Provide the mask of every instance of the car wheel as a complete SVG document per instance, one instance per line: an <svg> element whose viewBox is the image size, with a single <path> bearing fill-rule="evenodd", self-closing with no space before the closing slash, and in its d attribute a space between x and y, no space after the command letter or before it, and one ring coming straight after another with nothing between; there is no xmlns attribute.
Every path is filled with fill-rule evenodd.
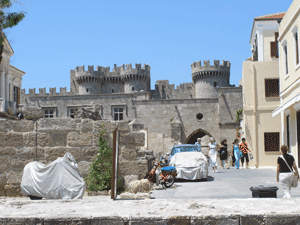
<svg viewBox="0 0 300 225"><path fill-rule="evenodd" d="M168 175L166 179L165 178L164 186L167 188L171 187L174 183L175 179L173 175Z"/></svg>

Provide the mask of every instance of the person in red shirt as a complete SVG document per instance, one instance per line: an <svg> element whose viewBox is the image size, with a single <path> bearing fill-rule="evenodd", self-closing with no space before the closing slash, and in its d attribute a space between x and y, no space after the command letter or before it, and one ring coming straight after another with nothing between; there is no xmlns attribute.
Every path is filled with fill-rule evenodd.
<svg viewBox="0 0 300 225"><path fill-rule="evenodd" d="M246 168L249 169L249 161L248 152L251 152L248 147L247 142L246 144L246 139L244 138L242 138L242 142L239 147L240 147L241 151L242 151L242 155L241 159L242 167L243 168L245 157L246 159Z"/></svg>

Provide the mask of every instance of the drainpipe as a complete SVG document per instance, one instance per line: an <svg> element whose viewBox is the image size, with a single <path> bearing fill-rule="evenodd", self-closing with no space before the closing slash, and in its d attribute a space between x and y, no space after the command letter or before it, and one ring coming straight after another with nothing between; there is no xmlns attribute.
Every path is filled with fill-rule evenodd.
<svg viewBox="0 0 300 225"><path fill-rule="evenodd" d="M254 93L254 112L253 110L254 116L254 126L255 136L254 134L255 139L256 157L256 168L260 167L259 166L259 152L258 139L257 116L257 84L255 68L253 64L252 65L253 75Z"/></svg>

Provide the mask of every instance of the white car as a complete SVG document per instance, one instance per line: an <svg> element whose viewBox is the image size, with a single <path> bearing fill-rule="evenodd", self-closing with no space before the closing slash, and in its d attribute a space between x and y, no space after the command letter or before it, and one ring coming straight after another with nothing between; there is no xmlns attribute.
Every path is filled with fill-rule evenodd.
<svg viewBox="0 0 300 225"><path fill-rule="evenodd" d="M169 163L171 166L175 166L175 167L177 171L177 178L192 180L201 179L207 180L208 174L208 161L205 155L201 152L179 152L175 154L174 154Z"/></svg>

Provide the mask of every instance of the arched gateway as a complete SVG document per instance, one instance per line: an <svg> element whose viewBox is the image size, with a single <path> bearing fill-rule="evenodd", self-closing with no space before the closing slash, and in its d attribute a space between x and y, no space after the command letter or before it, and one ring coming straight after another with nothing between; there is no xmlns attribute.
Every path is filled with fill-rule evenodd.
<svg viewBox="0 0 300 225"><path fill-rule="evenodd" d="M197 140L197 138L202 138L207 135L210 137L212 137L212 135L206 131L201 129L199 129L191 133L185 141L184 143L187 144L194 144Z"/></svg>

